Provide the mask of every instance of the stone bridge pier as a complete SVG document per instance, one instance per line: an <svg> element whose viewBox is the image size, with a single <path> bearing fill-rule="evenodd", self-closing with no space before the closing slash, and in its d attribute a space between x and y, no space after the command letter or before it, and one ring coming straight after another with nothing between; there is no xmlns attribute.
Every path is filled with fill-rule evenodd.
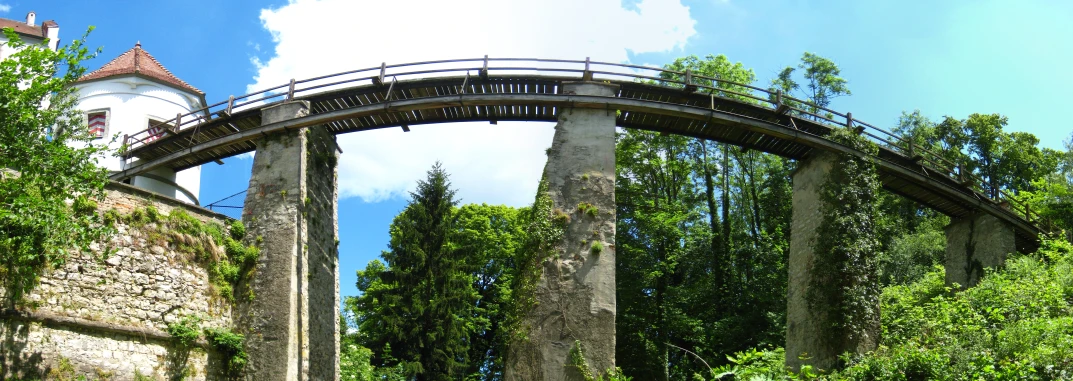
<svg viewBox="0 0 1073 381"><path fill-rule="evenodd" d="M1015 233L1013 227L993 216L984 213L980 213L961 219L954 219L945 229L947 241L945 263L946 283L949 287L956 284L963 288L975 286L984 274L984 269L1002 266L1008 254L1017 251Z"/></svg>
<svg viewBox="0 0 1073 381"><path fill-rule="evenodd" d="M259 241L261 253L248 286L235 290L237 305L235 320L238 330L246 336L246 348L249 358L246 373L247 380L338 380L338 280L336 164L337 160L335 140L323 127L317 126L284 131L266 136L257 141L257 149L244 206L243 219L247 227L247 239ZM282 103L262 109L262 124L266 125L308 115L308 101Z"/></svg>
<svg viewBox="0 0 1073 381"><path fill-rule="evenodd" d="M535 293L536 304L523 323L528 328L528 342L515 343L507 356L506 379L510 381L535 380L559 381L584 379L570 360L570 351L579 342L587 365L597 375L615 367L616 316L615 249L615 136L616 110L574 108L561 110L544 173L549 195L557 212L566 214L570 217L561 241L554 243L555 255L542 263L542 274ZM619 86L593 82L564 83L562 91L566 94L612 96Z"/></svg>
<svg viewBox="0 0 1073 381"><path fill-rule="evenodd" d="M881 329L878 317L878 299L874 308L876 312L874 320L853 322L852 326L859 327L860 332L834 331L833 324L839 316L830 316L830 306L812 306L808 299L812 281L815 253L813 246L817 237L824 207L821 190L829 172L837 162L837 154L817 151L813 156L798 163L798 168L792 175L793 188L788 290L786 348L786 365L795 370L806 364L823 369L831 369L838 365L838 356L845 352L864 353L874 350L879 342ZM996 217L982 212L962 219L955 219L945 229L947 240L945 267L947 285L956 283L964 287L971 287L977 283L986 268L1001 266L1008 254L1016 250L1014 228Z"/></svg>

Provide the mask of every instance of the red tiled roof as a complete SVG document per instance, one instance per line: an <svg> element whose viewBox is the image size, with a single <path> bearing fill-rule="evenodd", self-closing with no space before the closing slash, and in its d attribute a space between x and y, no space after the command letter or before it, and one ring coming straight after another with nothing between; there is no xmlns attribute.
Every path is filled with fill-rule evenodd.
<svg viewBox="0 0 1073 381"><path fill-rule="evenodd" d="M5 28L12 28L16 33L31 36L38 38L43 38L47 37L46 32L46 28L53 28L59 26L52 19L44 22L39 25L31 26L23 22L8 19L0 18L0 29Z"/></svg>
<svg viewBox="0 0 1073 381"><path fill-rule="evenodd" d="M136 74L143 76L190 91L203 96L203 92L178 78L165 68L151 55L141 48L140 42L131 49L104 65L100 68L81 77L77 82L82 82L106 78L119 75Z"/></svg>

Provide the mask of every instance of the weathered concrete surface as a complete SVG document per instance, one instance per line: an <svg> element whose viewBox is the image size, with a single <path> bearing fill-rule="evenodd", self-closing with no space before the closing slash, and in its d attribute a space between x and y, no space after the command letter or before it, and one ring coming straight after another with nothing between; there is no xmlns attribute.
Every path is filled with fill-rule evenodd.
<svg viewBox="0 0 1073 381"><path fill-rule="evenodd" d="M535 292L536 305L526 319L529 341L515 344L509 355L506 376L506 380L582 380L581 376L571 364L569 354L576 340L581 342L585 359L594 372L601 373L615 367L615 328L616 306L615 281L615 110L567 109L560 113L545 172L548 189L555 208L571 215L562 240L555 246L556 256L544 262L542 275ZM564 84L563 92L585 95L613 95L618 86L590 82ZM592 204L597 210L594 216L578 207L583 203ZM596 240L604 247L598 253L591 247Z"/></svg>
<svg viewBox="0 0 1073 381"><path fill-rule="evenodd" d="M839 355L847 351L861 353L873 350L878 343L880 328L878 318L863 325L870 326L865 332L856 332L857 341L850 339L849 332L832 332L832 321L834 317L827 314L825 306L811 306L807 296L811 286L813 266L816 254L813 249L823 217L822 213L823 205L821 190L837 158L836 154L817 151L814 156L799 162L797 170L792 175L793 190L792 201L792 213L789 264L786 353L786 365L796 370L805 363L822 369L832 369L837 363ZM807 356L806 360L799 359L803 355Z"/></svg>
<svg viewBox="0 0 1073 381"><path fill-rule="evenodd" d="M1002 266L1008 254L1016 251L1015 234L1013 228L992 215L983 213L953 221L945 229L947 241L945 263L946 285L960 284L963 288L975 286L984 274L984 269Z"/></svg>
<svg viewBox="0 0 1073 381"><path fill-rule="evenodd" d="M244 293L238 292L240 302L235 319L247 339L246 344L250 359L246 373L249 380L338 380L338 340L335 336L338 323L338 280L336 239L335 146L334 138L320 127L310 127L268 136L259 141L243 213L249 237L262 237L261 254L249 285L254 297L249 301ZM303 116L308 113L308 102L287 102L263 110L262 123L267 124Z"/></svg>

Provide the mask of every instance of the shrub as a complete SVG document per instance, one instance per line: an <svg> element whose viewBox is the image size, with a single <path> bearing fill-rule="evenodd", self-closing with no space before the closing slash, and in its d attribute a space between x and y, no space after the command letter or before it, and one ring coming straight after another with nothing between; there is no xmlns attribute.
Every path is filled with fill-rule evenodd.
<svg viewBox="0 0 1073 381"><path fill-rule="evenodd" d="M175 322L168 324L166 331L176 342L179 346L186 347L192 346L200 336L201 330L200 324L202 320L199 316L188 315Z"/></svg>
<svg viewBox="0 0 1073 381"><path fill-rule="evenodd" d="M243 370L248 360L248 356L244 349L244 336L233 332L225 328L209 328L204 330L206 338L214 349L223 357L229 372L233 375L237 374Z"/></svg>
<svg viewBox="0 0 1073 381"><path fill-rule="evenodd" d="M231 236L234 240L240 241L245 237L246 233L246 229L243 223L239 220L235 220L231 223L229 231Z"/></svg>

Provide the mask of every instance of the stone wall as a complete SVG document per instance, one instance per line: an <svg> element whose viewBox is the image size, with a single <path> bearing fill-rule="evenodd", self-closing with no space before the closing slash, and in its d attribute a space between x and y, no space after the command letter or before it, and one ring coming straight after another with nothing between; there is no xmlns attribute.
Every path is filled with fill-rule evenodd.
<svg viewBox="0 0 1073 381"><path fill-rule="evenodd" d="M176 349L165 331L168 324L186 315L196 315L204 318L203 327L231 327L230 303L218 296L212 288L207 269L191 260L191 254L178 249L180 240L189 239L173 234L161 234L152 223L136 228L121 221L116 223L117 234L102 245L93 245L98 254L107 249L115 251L103 261L93 254L75 254L62 266L46 274L36 289L27 296L27 305L16 311L5 311L0 319L0 367L5 377L49 377L61 379L65 376L86 375L90 379L129 380L137 374L155 379L169 379L185 373L188 380L213 379L219 367L211 351L199 347L191 351ZM178 208L203 222L227 223L228 217L119 183L113 183L107 187L107 198L98 204L101 212L113 209L123 215L151 206L165 215Z"/></svg>

